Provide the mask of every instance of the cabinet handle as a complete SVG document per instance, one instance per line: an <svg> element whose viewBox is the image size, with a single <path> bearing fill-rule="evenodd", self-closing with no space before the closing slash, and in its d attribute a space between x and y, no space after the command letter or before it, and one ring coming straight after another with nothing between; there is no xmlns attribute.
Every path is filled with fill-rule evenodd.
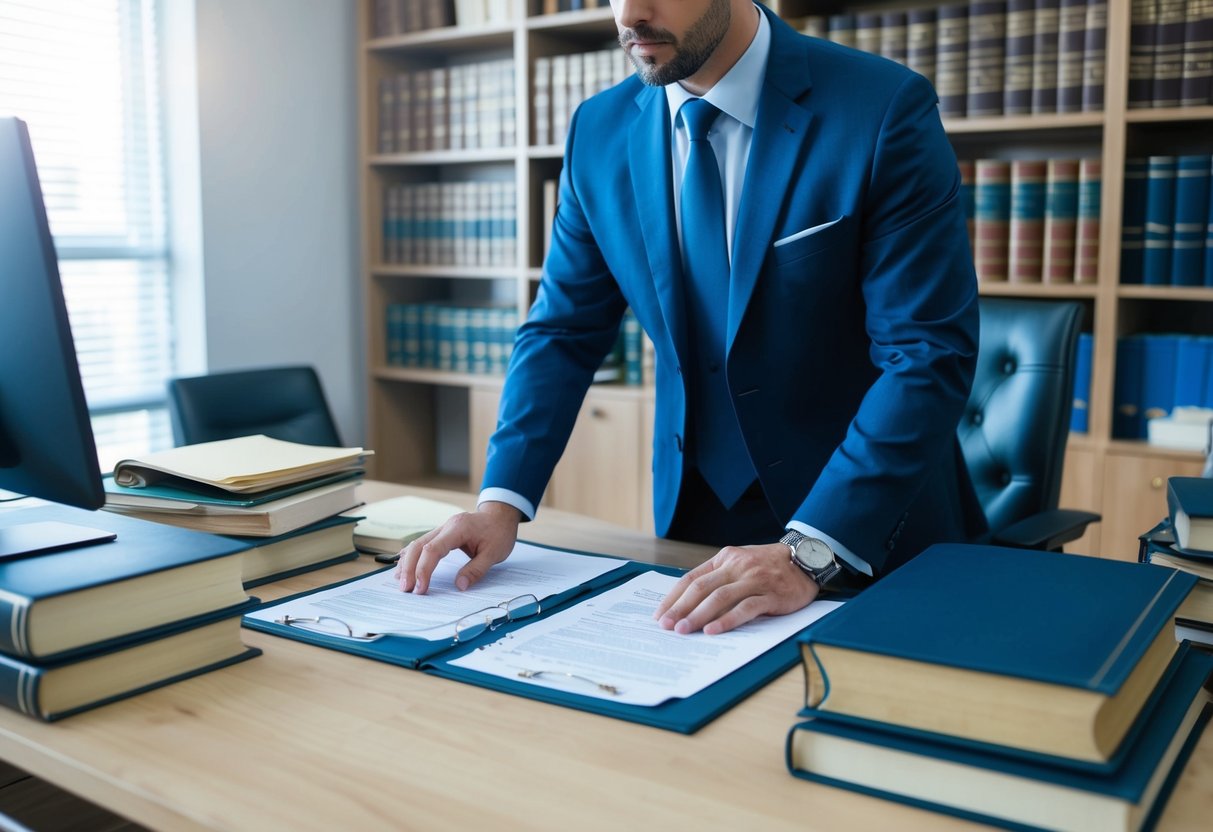
<svg viewBox="0 0 1213 832"><path fill-rule="evenodd" d="M607 413L604 409L597 407L592 407L590 411L590 416L595 419L604 419L607 417Z"/></svg>
<svg viewBox="0 0 1213 832"><path fill-rule="evenodd" d="M1156 476L1151 479L1150 485L1152 489L1158 490L1162 488L1164 483L1163 478L1159 476Z"/></svg>

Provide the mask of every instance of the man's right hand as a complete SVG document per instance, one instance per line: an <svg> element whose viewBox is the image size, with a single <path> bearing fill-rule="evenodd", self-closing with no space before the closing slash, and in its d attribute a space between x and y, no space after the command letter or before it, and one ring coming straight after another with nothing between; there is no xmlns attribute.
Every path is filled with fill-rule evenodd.
<svg viewBox="0 0 1213 832"><path fill-rule="evenodd" d="M428 590L431 577L440 560L454 549L461 549L471 558L457 574L455 582L458 590L465 590L480 580L492 566L505 560L514 547L522 514L515 508L503 502L483 502L474 512L456 514L440 527L412 541L401 551L395 572L402 591L425 594Z"/></svg>

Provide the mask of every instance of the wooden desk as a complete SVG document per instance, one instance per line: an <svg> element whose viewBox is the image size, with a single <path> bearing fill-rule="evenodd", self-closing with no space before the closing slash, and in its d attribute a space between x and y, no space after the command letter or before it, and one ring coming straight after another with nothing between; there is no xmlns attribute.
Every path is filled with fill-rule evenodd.
<svg viewBox="0 0 1213 832"><path fill-rule="evenodd" d="M517 829L699 829L760 830L851 829L944 830L970 826L955 819L800 781L786 773L783 744L803 696L802 676L794 669L694 735L685 736L503 694L247 630L246 642L264 649L262 657L48 725L6 710L0 711L0 758L138 822L162 830L293 830L470 829L498 832ZM704 548L660 541L606 524L547 510L523 534L537 541L689 566L706 553ZM1213 811L1213 732L1207 732L1182 777L1161 824L1163 830L1203 829ZM365 559L256 590L266 600L355 574L374 565ZM367 483L363 498L378 499L407 490ZM409 492L467 504L469 496L410 488Z"/></svg>

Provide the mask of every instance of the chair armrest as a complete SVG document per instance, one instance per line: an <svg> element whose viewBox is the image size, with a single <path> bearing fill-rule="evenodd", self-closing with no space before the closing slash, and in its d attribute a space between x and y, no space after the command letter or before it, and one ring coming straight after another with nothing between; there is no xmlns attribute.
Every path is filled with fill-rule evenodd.
<svg viewBox="0 0 1213 832"><path fill-rule="evenodd" d="M991 542L998 545L1053 551L1060 551L1063 544L1077 539L1084 534L1088 524L1102 520L1099 514L1080 510L1052 509L1031 516L993 533Z"/></svg>

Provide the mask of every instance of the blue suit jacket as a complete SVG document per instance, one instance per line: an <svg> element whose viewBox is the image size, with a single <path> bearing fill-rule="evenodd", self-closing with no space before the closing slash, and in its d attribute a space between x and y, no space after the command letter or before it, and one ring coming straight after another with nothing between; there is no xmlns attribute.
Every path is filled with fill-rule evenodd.
<svg viewBox="0 0 1213 832"><path fill-rule="evenodd" d="M780 520L799 519L835 537L880 572L896 566L933 542L966 540L984 531L984 521L959 453L955 432L972 380L977 346L977 289L959 190L958 166L938 116L934 91L922 77L892 62L798 34L767 11L772 27L771 49L736 223L728 311L727 375L747 447L765 491ZM537 505L567 440L592 374L613 345L624 308L630 306L655 345L654 510L658 534L669 529L681 482L688 392L680 371L687 357L688 329L683 313L681 258L673 207L669 117L666 94L633 78L581 104L570 124L552 242L535 305L517 338L501 405L499 428L490 443L484 486L509 487ZM777 247L774 242L818 226L813 231Z"/></svg>

